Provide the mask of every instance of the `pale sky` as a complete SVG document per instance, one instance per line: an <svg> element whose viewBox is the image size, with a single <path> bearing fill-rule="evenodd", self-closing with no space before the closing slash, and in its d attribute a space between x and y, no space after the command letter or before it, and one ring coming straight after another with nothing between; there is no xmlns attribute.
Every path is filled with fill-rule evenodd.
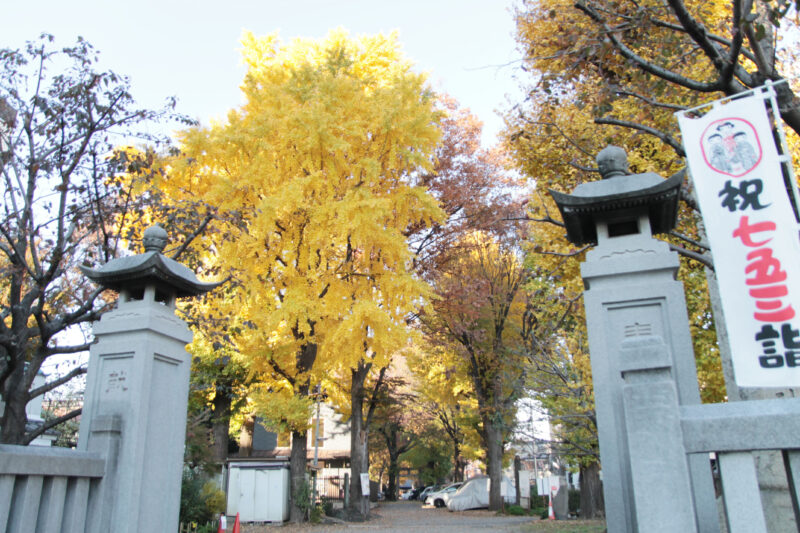
<svg viewBox="0 0 800 533"><path fill-rule="evenodd" d="M484 144L492 144L503 123L494 110L507 108L507 94L517 103L521 96L513 77L520 73L513 35L514 24L510 10L515 0L141 0L132 2L101 0L3 0L0 21L0 48L15 48L45 32L53 34L61 46L71 44L79 34L100 50L103 67L131 77L134 97L144 106L157 107L169 96L178 97L178 110L207 124L210 118L223 118L227 111L241 103L239 85L245 72L239 54L241 32L248 30L259 36L278 31L284 43L295 37L323 38L331 28L342 27L357 35L397 30L406 55L428 74L435 89L451 94L485 123Z"/></svg>

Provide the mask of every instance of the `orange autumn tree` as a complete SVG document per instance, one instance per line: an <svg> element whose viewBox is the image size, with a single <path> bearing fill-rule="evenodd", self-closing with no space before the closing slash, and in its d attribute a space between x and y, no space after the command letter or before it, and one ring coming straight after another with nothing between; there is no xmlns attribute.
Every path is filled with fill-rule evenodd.
<svg viewBox="0 0 800 533"><path fill-rule="evenodd" d="M513 236L475 232L462 238L463 252L451 260L438 274L434 283L439 298L434 303L432 313L422 318L429 340L456 355L453 359L462 374L468 376L471 392L476 400L479 423L478 431L490 480L489 509L496 510L502 509L501 483L504 446L509 440L515 423L516 403L522 392L527 373L527 360L521 334L524 309L524 286L527 274Z"/></svg>
<svg viewBox="0 0 800 533"><path fill-rule="evenodd" d="M401 54L395 34L352 38L339 29L320 41L299 39L283 45L275 35L259 38L247 33L242 41L248 70L242 87L246 102L229 113L225 122L206 128L191 128L180 133L181 154L165 163L164 179L157 184L176 198L194 195L218 207L221 230L205 237L206 260L234 271L235 293L215 303L214 313L232 316L233 326L225 333L251 373L256 411L270 422L292 432L291 473L292 521L303 520L302 499L311 390L327 376L341 375L366 365L378 367L408 339L404 318L427 294L427 286L410 273L411 259L404 231L411 226L429 224L442 216L435 199L411 181L413 176L430 170L433 150L440 136L433 97L422 75L413 72L409 61ZM361 493L358 467L352 472L352 494Z"/></svg>

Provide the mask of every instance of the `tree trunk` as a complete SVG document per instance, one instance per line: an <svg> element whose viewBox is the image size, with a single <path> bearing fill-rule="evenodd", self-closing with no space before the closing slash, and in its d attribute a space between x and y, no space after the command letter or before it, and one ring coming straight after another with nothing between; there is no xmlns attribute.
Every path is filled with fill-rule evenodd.
<svg viewBox="0 0 800 533"><path fill-rule="evenodd" d="M216 389L216 393L213 402L213 410L214 412L212 421L213 445L213 460L217 463L224 463L228 454L228 447L232 398L218 383ZM250 448L252 451L252 431L254 428L254 423L251 427L250 442Z"/></svg>
<svg viewBox="0 0 800 533"><path fill-rule="evenodd" d="M602 485L599 476L599 464L596 462L588 466L580 465L580 515L581 519L588 519L597 518L604 509L604 503L602 489Z"/></svg>
<svg viewBox="0 0 800 533"><path fill-rule="evenodd" d="M360 474L368 471L368 447L367 430L364 426L363 410L364 396L364 384L368 370L359 364L359 370L352 370L351 403L351 452L350 463L351 467L350 490L350 511L365 517L368 513L368 506L364 508L364 499L362 495L361 478Z"/></svg>
<svg viewBox="0 0 800 533"><path fill-rule="evenodd" d="M489 416L484 416L484 423L487 443L487 469L490 480L489 510L498 511L502 510L503 506L503 499L501 493L502 471L502 458L503 452L502 433L501 429L497 424L493 422Z"/></svg>
<svg viewBox="0 0 800 533"><path fill-rule="evenodd" d="M386 499L390 501L397 501L397 481L399 472L399 468L397 462L390 459L390 463L388 469L388 485L387 490Z"/></svg>
<svg viewBox="0 0 800 533"><path fill-rule="evenodd" d="M0 442L4 444L24 444L27 419L26 407L29 399L27 387L25 385L25 372L24 365L20 364L18 368L14 370L4 384L5 388L2 399L5 403L3 415L1 421Z"/></svg>
<svg viewBox="0 0 800 533"><path fill-rule="evenodd" d="M399 455L402 453L397 445L398 429L395 424L390 423L379 430L382 434L386 443L387 451L389 457L388 472L388 478L389 482L386 499L392 501L397 501L397 483L399 472Z"/></svg>
<svg viewBox="0 0 800 533"><path fill-rule="evenodd" d="M305 479L307 467L307 430L300 432L293 430L291 434L290 473L291 502L290 509L290 521L297 523L306 520L306 509L301 508L302 503L310 503L310 493ZM311 370L315 361L317 353L317 344L308 342L301 347L297 354L296 367L298 374L302 374ZM298 384L294 381L290 381L295 389L294 395L302 397L308 397L310 390L310 384L307 378L304 382ZM302 338L301 334L295 332L295 338Z"/></svg>
<svg viewBox="0 0 800 533"><path fill-rule="evenodd" d="M459 454L454 471L454 481L461 482L465 481L465 472L466 464L463 458Z"/></svg>
<svg viewBox="0 0 800 533"><path fill-rule="evenodd" d="M253 437L255 421L255 415L252 413L246 415L243 422L239 438L239 457L250 457L252 452Z"/></svg>
<svg viewBox="0 0 800 533"><path fill-rule="evenodd" d="M454 471L453 480L456 482L460 482L464 481L464 475L465 465L462 457L461 456L460 444L457 438L452 438L453 446L453 459Z"/></svg>
<svg viewBox="0 0 800 533"><path fill-rule="evenodd" d="M309 491L305 478L307 463L307 432L302 432L292 431L291 436L292 437L290 459L291 494L290 521L296 523L305 522L307 509L301 508L302 502L308 502L309 495L303 493Z"/></svg>

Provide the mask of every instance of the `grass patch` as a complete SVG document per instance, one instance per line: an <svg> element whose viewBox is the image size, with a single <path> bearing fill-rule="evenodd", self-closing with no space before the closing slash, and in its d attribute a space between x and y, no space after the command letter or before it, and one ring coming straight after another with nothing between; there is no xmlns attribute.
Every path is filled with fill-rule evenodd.
<svg viewBox="0 0 800 533"><path fill-rule="evenodd" d="M517 505L505 505L502 511L498 512L498 514L502 514L514 516L521 516L534 514L533 512L523 508Z"/></svg>
<svg viewBox="0 0 800 533"><path fill-rule="evenodd" d="M580 520L558 521L542 520L525 525L521 531L528 533L549 532L568 533L604 533L606 529L605 521L601 520Z"/></svg>

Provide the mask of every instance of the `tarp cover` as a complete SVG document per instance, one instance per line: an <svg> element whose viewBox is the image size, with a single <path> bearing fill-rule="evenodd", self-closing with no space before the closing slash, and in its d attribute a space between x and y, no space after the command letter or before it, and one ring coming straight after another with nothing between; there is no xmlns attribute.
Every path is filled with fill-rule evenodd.
<svg viewBox="0 0 800 533"><path fill-rule="evenodd" d="M476 476L466 481L462 487L452 495L446 505L450 511L461 511L470 509L485 508L489 506L489 496L490 480L488 476ZM515 490L513 485L509 479L505 475L502 479L501 493L507 503L513 503L515 499Z"/></svg>

